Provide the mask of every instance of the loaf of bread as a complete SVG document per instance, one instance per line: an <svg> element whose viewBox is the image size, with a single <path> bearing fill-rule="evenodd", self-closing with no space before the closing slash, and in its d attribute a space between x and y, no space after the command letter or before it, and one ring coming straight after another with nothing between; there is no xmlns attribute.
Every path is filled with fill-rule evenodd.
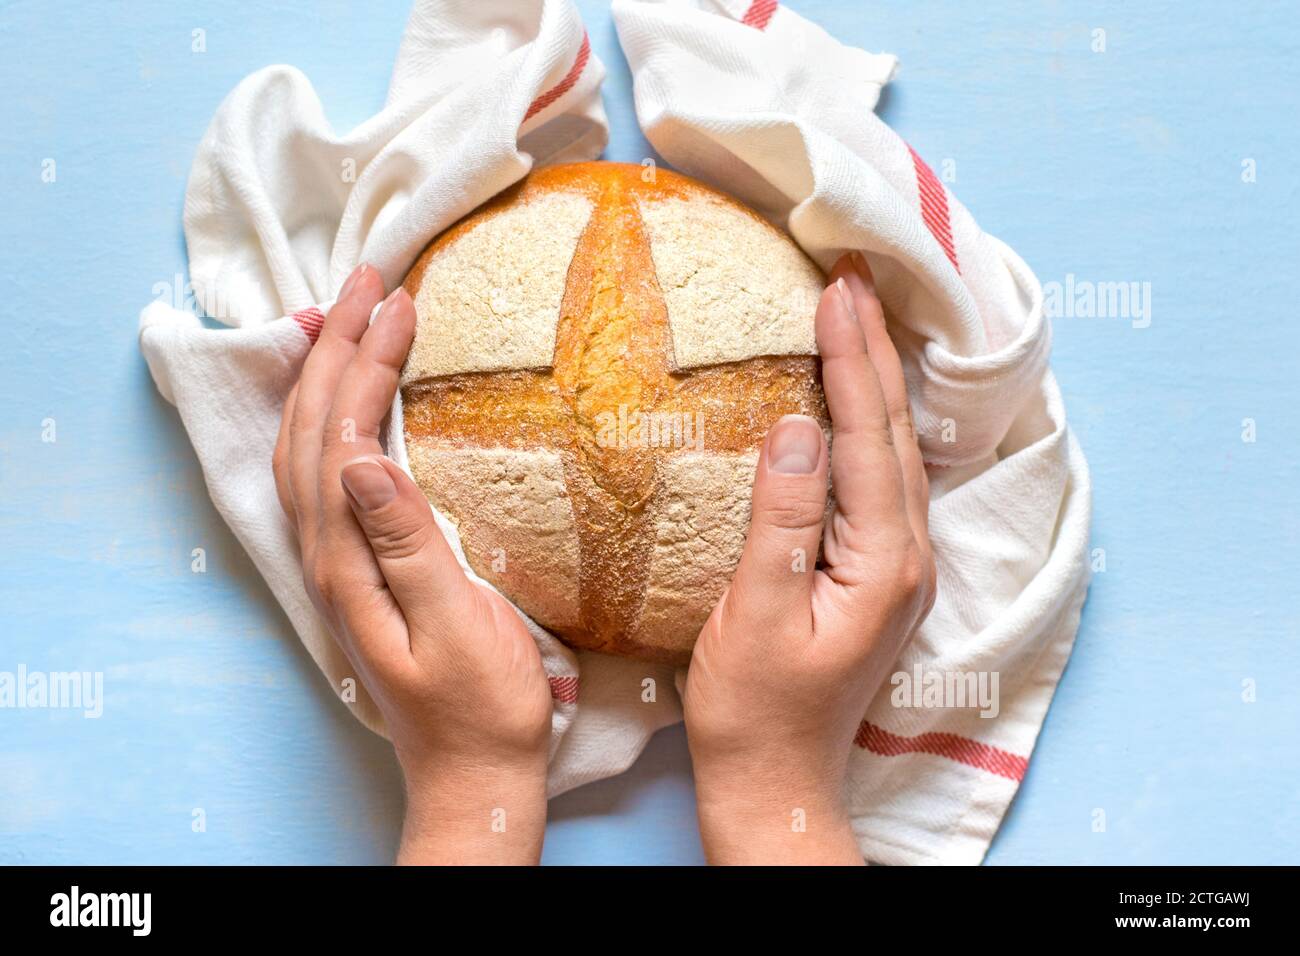
<svg viewBox="0 0 1300 956"><path fill-rule="evenodd" d="M688 661L696 636L735 571L748 527L750 493L758 449L769 427L785 413L803 413L827 422L814 339L814 315L824 277L791 240L748 208L692 179L653 167L596 162L548 168L534 173L437 237L405 280L418 314L417 336L402 376L405 430L412 473L429 500L457 525L469 564L529 615L572 647L682 664Z"/></svg>

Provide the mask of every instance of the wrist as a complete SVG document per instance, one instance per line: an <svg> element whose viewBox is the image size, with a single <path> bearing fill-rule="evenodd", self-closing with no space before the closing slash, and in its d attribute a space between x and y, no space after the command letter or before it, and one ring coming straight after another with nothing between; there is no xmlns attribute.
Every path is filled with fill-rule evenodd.
<svg viewBox="0 0 1300 956"><path fill-rule="evenodd" d="M854 836L842 793L843 773L818 772L811 768L791 769L796 764L756 757L743 762L733 760L696 765L696 794L701 836L709 863L725 865L861 865L863 860Z"/></svg>
<svg viewBox="0 0 1300 956"><path fill-rule="evenodd" d="M546 765L544 759L506 766L477 763L426 765L414 771L405 765L407 803L397 862L403 864L535 865L540 859L546 819Z"/></svg>

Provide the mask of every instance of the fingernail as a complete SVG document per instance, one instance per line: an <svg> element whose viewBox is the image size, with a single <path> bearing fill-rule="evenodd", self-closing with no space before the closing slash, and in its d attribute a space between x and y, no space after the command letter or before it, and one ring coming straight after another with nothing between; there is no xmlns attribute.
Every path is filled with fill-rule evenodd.
<svg viewBox="0 0 1300 956"><path fill-rule="evenodd" d="M386 313L397 298L401 295L406 295L405 290L400 286L391 293L380 303L371 319L372 323L380 318Z"/></svg>
<svg viewBox="0 0 1300 956"><path fill-rule="evenodd" d="M853 302L852 295L845 280L841 277L836 280L836 286L845 307L850 316L856 321L857 315Z"/></svg>
<svg viewBox="0 0 1300 956"><path fill-rule="evenodd" d="M336 301L346 298L360 277L370 267L365 262L356 267L345 281L338 294Z"/></svg>
<svg viewBox="0 0 1300 956"><path fill-rule="evenodd" d="M395 499L397 492L395 484L385 468L373 459L361 458L347 463L340 472L343 485L362 511L375 511Z"/></svg>
<svg viewBox="0 0 1300 956"><path fill-rule="evenodd" d="M868 262L863 253L856 251L853 254L853 265L864 286L868 292L874 295L876 291L873 273Z"/></svg>
<svg viewBox="0 0 1300 956"><path fill-rule="evenodd" d="M816 470L820 455L823 436L819 426L811 417L796 415L786 415L772 429L769 447L769 468L773 471L786 474L809 474Z"/></svg>

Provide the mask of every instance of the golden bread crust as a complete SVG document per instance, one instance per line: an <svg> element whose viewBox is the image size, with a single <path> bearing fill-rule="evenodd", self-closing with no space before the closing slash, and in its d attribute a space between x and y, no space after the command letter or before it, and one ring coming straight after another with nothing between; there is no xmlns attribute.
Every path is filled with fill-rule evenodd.
<svg viewBox="0 0 1300 956"><path fill-rule="evenodd" d="M421 256L404 283L421 313L417 341L403 378L404 421L413 472L429 499L460 525L470 565L544 626L575 647L683 664L739 557L757 448L771 425L784 414L806 413L828 424L810 332L822 275L783 234L741 204L678 173L596 161L537 171L440 235ZM708 358L707 310L736 308L747 335L733 334L723 352L743 354L739 360L683 368L674 351L675 332L696 336L696 357ZM552 319L526 288L512 293L523 302L498 307L530 250L576 230L572 256L564 267L561 246L546 248L552 262L533 269L536 282L559 300ZM509 214L516 229L541 230L533 246L515 233L494 241L490 270L453 260L476 230ZM494 370L491 357L475 354L482 342L502 336L528 342L535 357L553 340L553 353L536 366ZM711 235L711 261L690 262L692 239L681 226L712 227L777 261L747 262ZM437 346L450 329L463 334L452 366L473 369L445 374L448 358ZM435 293L441 303L467 303L464 316L432 315L426 304ZM461 275L473 287L450 299L432 284ZM783 354L748 354L749 342L788 350ZM773 295L772 277L791 286L789 300ZM686 279L665 291L660 277L670 270ZM542 573L548 552L558 560L554 576ZM586 203L585 222L575 217L574 196ZM492 504L483 500L482 481L493 481ZM538 502L539 493L566 499Z"/></svg>

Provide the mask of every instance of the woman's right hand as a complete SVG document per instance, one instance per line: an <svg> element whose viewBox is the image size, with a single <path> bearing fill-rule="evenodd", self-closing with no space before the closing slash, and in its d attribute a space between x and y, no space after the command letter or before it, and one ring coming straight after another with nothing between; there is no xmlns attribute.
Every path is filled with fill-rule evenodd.
<svg viewBox="0 0 1300 956"><path fill-rule="evenodd" d="M736 575L697 640L686 683L685 718L695 773L701 832L708 858L715 863L862 863L842 800L847 764L856 729L910 634L929 612L935 594L935 568L928 536L928 483L914 431L900 360L888 334L867 261L858 253L840 259L816 312L816 333L835 447L831 455L816 420L788 415L774 426L763 445L755 476L750 531ZM829 470L836 502L824 523ZM825 566L815 567L820 545Z"/></svg>

